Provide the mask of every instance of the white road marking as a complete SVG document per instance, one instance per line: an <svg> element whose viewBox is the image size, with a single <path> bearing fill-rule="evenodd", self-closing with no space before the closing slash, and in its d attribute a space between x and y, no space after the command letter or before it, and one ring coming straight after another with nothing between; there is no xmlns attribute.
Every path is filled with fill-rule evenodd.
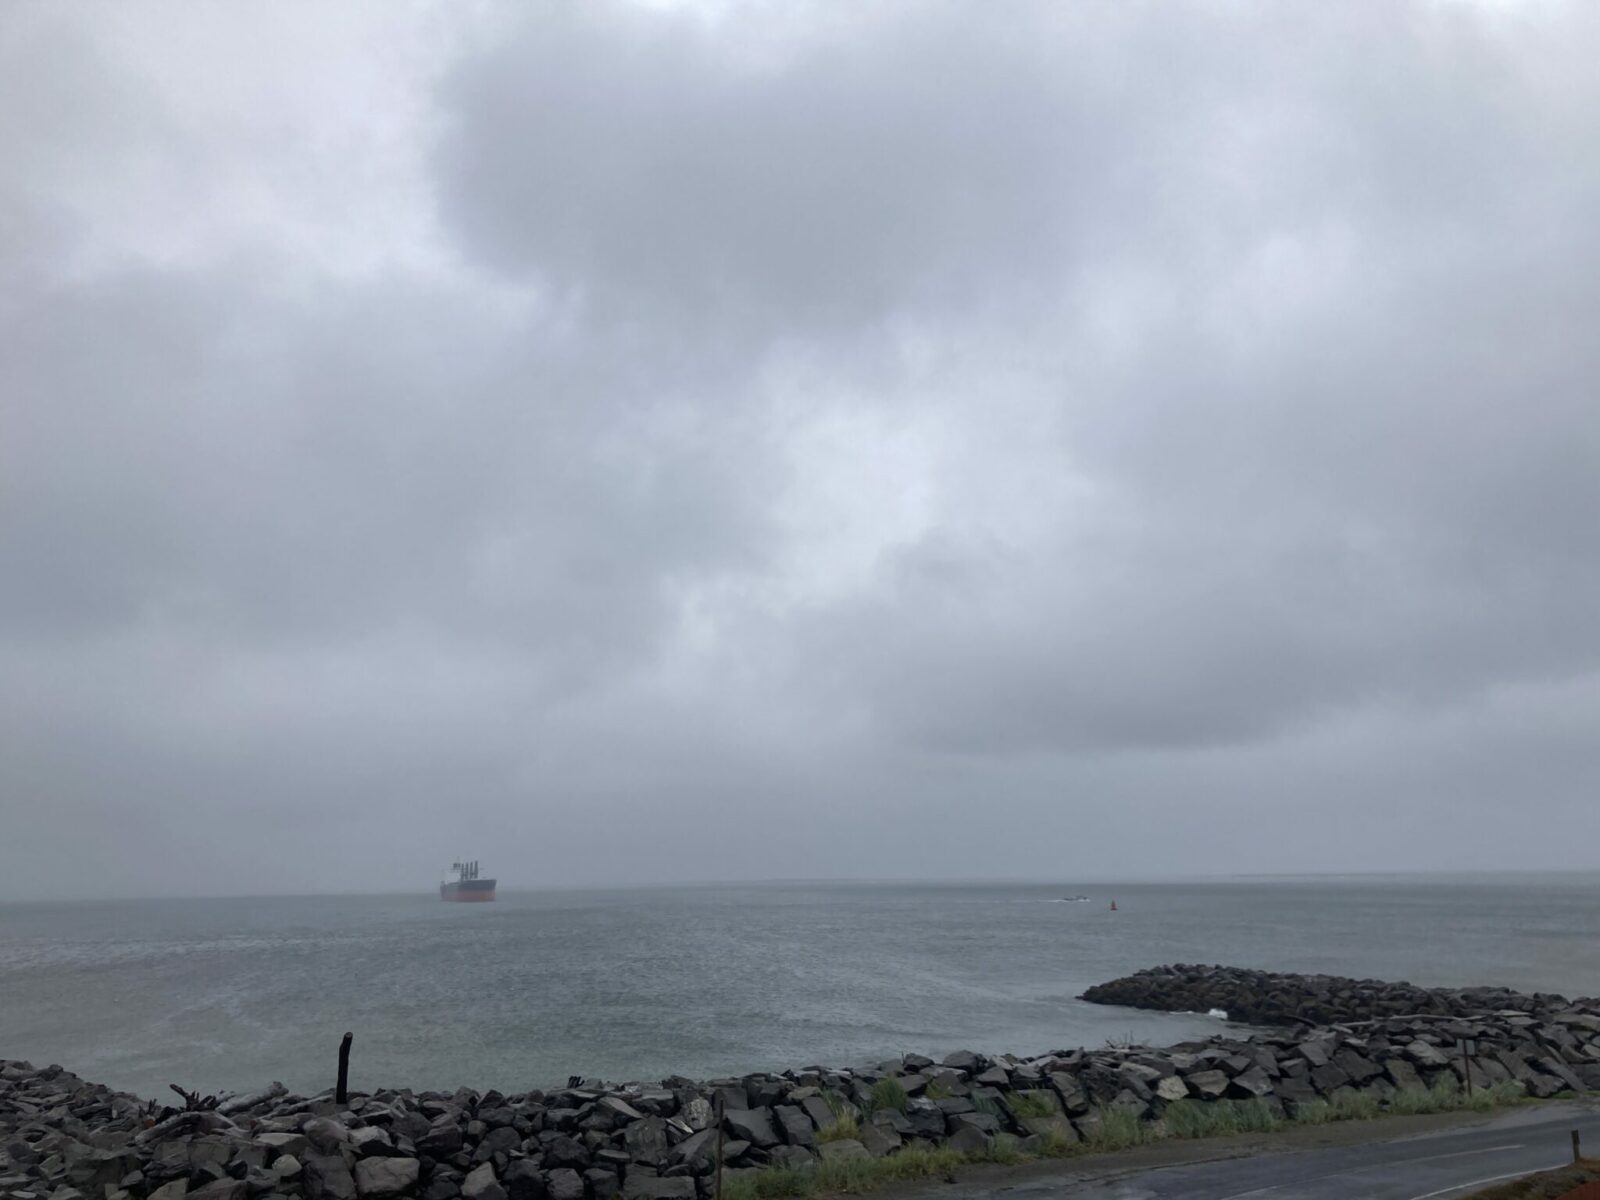
<svg viewBox="0 0 1600 1200"><path fill-rule="evenodd" d="M1293 1181L1297 1184L1319 1181L1347 1175L1420 1163L1513 1150L1524 1148L1524 1144L1518 1143L1386 1162ZM1278 1184L1233 1194L1222 1200L1242 1200L1246 1197L1259 1196L1279 1189L1286 1185ZM1445 1194L1460 1188L1448 1188L1440 1192L1428 1193L1429 1197ZM1412 1200L1426 1200L1426 1197L1413 1197ZM1515 1171L1512 1175L1524 1173Z"/></svg>
<svg viewBox="0 0 1600 1200"><path fill-rule="evenodd" d="M1441 1189L1409 1198L1409 1200L1428 1200L1492 1182L1521 1177L1545 1170L1552 1170L1567 1164L1563 1163L1554 1167L1532 1168L1484 1178Z"/></svg>
<svg viewBox="0 0 1600 1200"><path fill-rule="evenodd" d="M1524 1144L1519 1143L1430 1156L1400 1160L1399 1163L1407 1164L1447 1159L1524 1148Z"/></svg>

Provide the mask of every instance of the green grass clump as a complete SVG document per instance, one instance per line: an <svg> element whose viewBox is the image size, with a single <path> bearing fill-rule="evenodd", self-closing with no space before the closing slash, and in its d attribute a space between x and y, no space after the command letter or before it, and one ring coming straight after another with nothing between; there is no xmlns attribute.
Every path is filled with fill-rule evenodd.
<svg viewBox="0 0 1600 1200"><path fill-rule="evenodd" d="M909 1102L909 1097L900 1081L894 1078L886 1078L875 1083L872 1088L870 1102L872 1111L893 1110L905 1113Z"/></svg>
<svg viewBox="0 0 1600 1200"><path fill-rule="evenodd" d="M1294 1123L1316 1125L1349 1120L1369 1119L1380 1115L1383 1111L1375 1098L1360 1094L1348 1094L1332 1100L1322 1100L1296 1105Z"/></svg>
<svg viewBox="0 0 1600 1200"><path fill-rule="evenodd" d="M1037 1153L1040 1158L1063 1158L1083 1152L1082 1144L1074 1138L1070 1138L1056 1132L1050 1132L1041 1136L1037 1144Z"/></svg>
<svg viewBox="0 0 1600 1200"><path fill-rule="evenodd" d="M1095 1110L1096 1117L1084 1135L1084 1146L1093 1151L1109 1151L1130 1148L1155 1140L1156 1132L1151 1123L1142 1121L1136 1112L1128 1108L1116 1105L1098 1105Z"/></svg>
<svg viewBox="0 0 1600 1200"><path fill-rule="evenodd" d="M1013 1113L1020 1119L1056 1116L1059 1110L1050 1094L1043 1091L1035 1090L1014 1092L1008 1096L1007 1102Z"/></svg>
<svg viewBox="0 0 1600 1200"><path fill-rule="evenodd" d="M815 1136L818 1143L858 1138L860 1130L858 1121L854 1115L848 1112L843 1112L835 1116L831 1123L819 1129Z"/></svg>
<svg viewBox="0 0 1600 1200"><path fill-rule="evenodd" d="M1001 1108L994 1098L986 1095L978 1095L971 1098L975 1111L981 1113L998 1118L1004 1117Z"/></svg>
<svg viewBox="0 0 1600 1200"><path fill-rule="evenodd" d="M1164 1114L1167 1135L1174 1138L1187 1139L1274 1131L1282 1126L1283 1120L1268 1102L1257 1098L1245 1101L1214 1101L1182 1100L1169 1105Z"/></svg>
<svg viewBox="0 0 1600 1200"><path fill-rule="evenodd" d="M1488 1111L1517 1101L1524 1096L1522 1084L1504 1081L1485 1088L1475 1088L1470 1096L1460 1085L1441 1083L1431 1088L1410 1088L1399 1091L1390 1099L1390 1111L1399 1114L1422 1114L1465 1110L1476 1111Z"/></svg>
<svg viewBox="0 0 1600 1200"><path fill-rule="evenodd" d="M973 1157L978 1160L996 1164L1009 1165L1022 1161L1026 1157L1020 1149L1018 1139L1013 1135L1005 1133L996 1134L990 1147L985 1151L975 1153Z"/></svg>
<svg viewBox="0 0 1600 1200"><path fill-rule="evenodd" d="M937 1079L928 1083L924 1089L924 1096L931 1101L935 1101L951 1098L953 1094L950 1089Z"/></svg>
<svg viewBox="0 0 1600 1200"><path fill-rule="evenodd" d="M946 1177L962 1165L977 1163L1013 1164L1031 1157L1065 1157L1130 1148L1165 1138L1195 1138L1275 1131L1289 1125L1266 1100L1254 1099L1243 1101L1178 1101L1167 1106L1160 1122L1143 1121L1130 1109L1114 1105L1098 1106L1081 1142L1056 1134L1032 1140L1026 1153L1018 1139L1008 1134L997 1135L987 1149L965 1154L944 1145L913 1144L882 1158L831 1160L804 1167L772 1167L728 1181L722 1200L789 1200L870 1191L890 1183ZM1368 1118L1388 1112L1398 1114L1441 1112L1463 1109L1486 1110L1523 1099L1523 1088L1513 1082L1475 1090L1470 1098L1459 1088L1447 1086L1398 1092L1384 1108L1375 1098L1357 1093L1297 1106L1292 1124L1311 1124ZM835 1120L816 1135L820 1143L858 1135L858 1111L840 1095L824 1093ZM1019 1115L1046 1094L1021 1092L1006 1097ZM875 1087L873 1100L890 1108L891 1095L878 1096ZM974 1104L982 1112L993 1101L981 1096Z"/></svg>
<svg viewBox="0 0 1600 1200"><path fill-rule="evenodd" d="M963 1164L975 1161L999 1161L990 1157L991 1151L970 1157L946 1146L931 1147L909 1146L884 1158L823 1161L812 1167L771 1167L752 1175L728 1181L722 1200L787 1200L794 1197L868 1191L892 1182L930 1178L943 1178Z"/></svg>

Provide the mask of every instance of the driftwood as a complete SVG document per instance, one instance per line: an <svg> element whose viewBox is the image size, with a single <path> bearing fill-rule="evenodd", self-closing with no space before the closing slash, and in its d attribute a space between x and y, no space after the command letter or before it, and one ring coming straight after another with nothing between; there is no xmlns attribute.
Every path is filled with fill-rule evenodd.
<svg viewBox="0 0 1600 1200"><path fill-rule="evenodd" d="M273 1100L286 1094L287 1090L283 1083L275 1081L268 1087L258 1091L226 1099L216 1106L216 1112L227 1115L239 1112Z"/></svg>
<svg viewBox="0 0 1600 1200"><path fill-rule="evenodd" d="M225 1117L212 1111L192 1110L177 1113L139 1132L134 1139L135 1144L142 1144L176 1135L237 1129L236 1125Z"/></svg>
<svg viewBox="0 0 1600 1200"><path fill-rule="evenodd" d="M185 1103L184 1112L197 1112L210 1111L217 1108L219 1102L215 1094L201 1097L197 1091L188 1091L175 1084L169 1084L170 1089L184 1099Z"/></svg>

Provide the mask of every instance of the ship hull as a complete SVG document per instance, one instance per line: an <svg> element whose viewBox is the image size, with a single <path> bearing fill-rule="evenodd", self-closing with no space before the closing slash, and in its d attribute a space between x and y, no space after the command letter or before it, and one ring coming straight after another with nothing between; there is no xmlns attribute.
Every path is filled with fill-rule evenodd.
<svg viewBox="0 0 1600 1200"><path fill-rule="evenodd" d="M442 901L472 903L495 901L495 891L496 881L492 879L474 879L457 882L448 882L440 884L440 897Z"/></svg>

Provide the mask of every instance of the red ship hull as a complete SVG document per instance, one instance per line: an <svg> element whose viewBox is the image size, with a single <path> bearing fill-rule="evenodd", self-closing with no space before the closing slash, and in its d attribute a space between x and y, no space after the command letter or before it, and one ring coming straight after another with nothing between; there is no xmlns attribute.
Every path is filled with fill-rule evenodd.
<svg viewBox="0 0 1600 1200"><path fill-rule="evenodd" d="M465 881L441 883L440 888L440 900L451 902L489 902L495 900L495 880L471 879Z"/></svg>

